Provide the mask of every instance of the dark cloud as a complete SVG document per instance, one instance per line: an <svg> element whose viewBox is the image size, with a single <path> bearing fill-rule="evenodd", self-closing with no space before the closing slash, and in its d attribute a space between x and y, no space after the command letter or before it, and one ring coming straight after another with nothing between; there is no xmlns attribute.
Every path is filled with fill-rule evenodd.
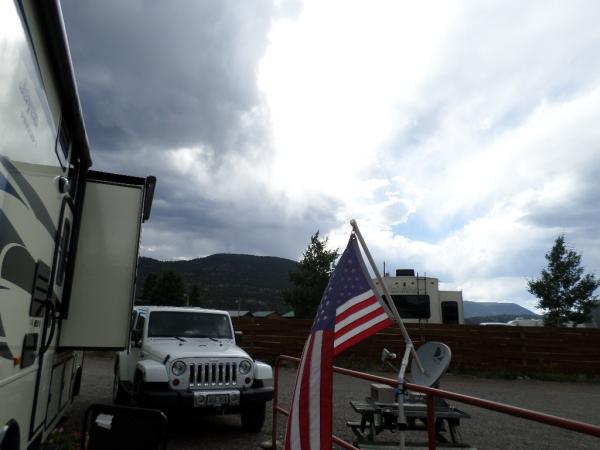
<svg viewBox="0 0 600 450"><path fill-rule="evenodd" d="M580 233L593 235L597 232L600 215L600 205L597 200L600 189L600 167L592 163L586 169L580 171L576 180L578 184L573 189L572 193L552 202L543 199L533 202L528 209L528 214L523 217L522 221L527 224L546 229L554 229L562 233Z"/></svg>
<svg viewBox="0 0 600 450"><path fill-rule="evenodd" d="M221 152L231 150L244 116L260 103L256 83L257 65L266 48L273 7L268 1L239 2L235 1L186 1L168 2L146 1L104 1L100 2L64 0L62 6L91 143L97 151L122 151L126 149L143 147L172 148L195 145L200 141ZM253 133L261 133L259 126Z"/></svg>
<svg viewBox="0 0 600 450"><path fill-rule="evenodd" d="M268 131L268 114L257 85L258 64L266 49L272 18L296 18L303 9L300 1L286 1L275 7L268 1L179 1L175 2L135 1L89 1L63 0L62 6L96 169L143 176L153 174L158 180L151 220L144 227L141 253L160 258L194 257L219 252L241 252L297 258L317 228L331 227L335 221L331 204L321 208L311 206L299 213L291 213L283 193L275 193L251 168L264 168L272 154ZM182 168L173 149L192 148L190 163L199 173ZM239 186L229 196L223 185ZM242 175L236 167L242 163L250 168Z"/></svg>

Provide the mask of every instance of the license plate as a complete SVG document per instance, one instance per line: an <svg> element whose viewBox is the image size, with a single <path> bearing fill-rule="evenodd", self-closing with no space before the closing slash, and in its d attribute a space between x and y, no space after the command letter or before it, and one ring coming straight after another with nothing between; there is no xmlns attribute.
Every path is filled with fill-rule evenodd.
<svg viewBox="0 0 600 450"><path fill-rule="evenodd" d="M207 400L207 406L220 406L227 405L228 403L228 395L224 394L226 395L208 395Z"/></svg>

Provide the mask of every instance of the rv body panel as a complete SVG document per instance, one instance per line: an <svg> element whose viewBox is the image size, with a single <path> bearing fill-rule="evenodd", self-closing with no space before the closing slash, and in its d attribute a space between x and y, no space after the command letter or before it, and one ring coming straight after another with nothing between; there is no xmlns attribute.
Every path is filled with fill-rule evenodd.
<svg viewBox="0 0 600 450"><path fill-rule="evenodd" d="M60 191L58 179L68 176L69 167L64 142L57 143L60 127L60 116L49 106L48 93L56 89L45 67L40 66L36 56L44 52L40 47L33 51L36 42L29 39L38 27L34 16L23 22L20 15L28 5L4 1L0 7L0 115L0 252L0 405L0 428L9 423L18 425L18 444L23 448L43 430L46 418L53 420L67 407L67 401L48 410L49 396L60 399L59 386L55 384L56 392L52 392L51 380L56 336L52 336L48 328L53 319L47 304L61 302L61 293L55 294L51 288L51 270L47 272L45 307L31 307L34 300L32 292L38 267L53 268L62 204L68 194ZM59 146L62 158L56 152Z"/></svg>
<svg viewBox="0 0 600 450"><path fill-rule="evenodd" d="M77 298L70 302L71 284L76 265L74 260L85 197L84 188L91 160L58 1L0 1L0 394L0 432L9 448L25 448L46 438L71 404L82 364L82 352L58 349L58 343L63 319L69 315L69 306L77 307ZM137 259L138 235L128 247L131 252L125 264L129 269L129 292L133 292L132 261ZM137 217L139 227L140 207L128 215ZM132 306L130 300L114 314ZM119 348L124 344L120 335ZM130 316L126 311L124 321Z"/></svg>

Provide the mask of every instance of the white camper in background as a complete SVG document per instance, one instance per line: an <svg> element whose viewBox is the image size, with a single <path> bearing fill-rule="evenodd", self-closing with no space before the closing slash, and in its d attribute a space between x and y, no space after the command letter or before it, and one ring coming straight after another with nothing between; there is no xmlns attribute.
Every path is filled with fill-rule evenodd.
<svg viewBox="0 0 600 450"><path fill-rule="evenodd" d="M520 317L515 318L515 319L508 322L507 323L512 326L530 326L539 327L543 326L543 320L541 319L528 318Z"/></svg>
<svg viewBox="0 0 600 450"><path fill-rule="evenodd" d="M0 450L24 449L37 445L48 436L79 391L83 349L124 349L128 343L128 323L132 306L141 223L149 217L155 179L130 177L89 171L91 159L58 1L2 0L0 4Z"/></svg>
<svg viewBox="0 0 600 450"><path fill-rule="evenodd" d="M464 324L464 316L462 291L439 291L439 279L435 278L418 276L413 269L398 269L395 276L384 275L383 280L403 320L408 323ZM381 285L374 279L375 286Z"/></svg>

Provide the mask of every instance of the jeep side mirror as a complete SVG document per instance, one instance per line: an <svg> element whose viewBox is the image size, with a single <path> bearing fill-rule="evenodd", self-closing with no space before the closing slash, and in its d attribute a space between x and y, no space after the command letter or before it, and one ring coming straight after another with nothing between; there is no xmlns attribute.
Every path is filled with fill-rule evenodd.
<svg viewBox="0 0 600 450"><path fill-rule="evenodd" d="M243 334L242 331L236 331L234 332L235 336L235 341L236 345L239 345L242 341Z"/></svg>
<svg viewBox="0 0 600 450"><path fill-rule="evenodd" d="M139 347L141 346L142 332L142 330L138 329L134 329L131 333L131 340L134 346Z"/></svg>

